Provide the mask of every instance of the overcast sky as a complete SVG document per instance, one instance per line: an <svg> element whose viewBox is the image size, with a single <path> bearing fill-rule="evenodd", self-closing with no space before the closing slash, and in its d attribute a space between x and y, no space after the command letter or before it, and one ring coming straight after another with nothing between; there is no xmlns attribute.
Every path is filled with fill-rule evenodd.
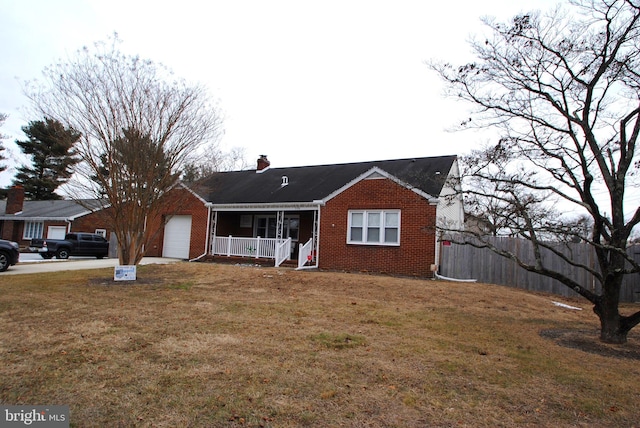
<svg viewBox="0 0 640 428"><path fill-rule="evenodd" d="M115 31L123 42L121 50L167 65L179 76L193 82L204 83L218 101L225 120L221 143L224 148L242 147L251 165L260 154L268 155L273 167L295 166L457 154L463 154L484 138L476 133L450 133L445 130L465 116L469 106L442 98L442 84L425 62L440 59L457 64L472 60L468 39L484 30L479 18L489 15L503 21L527 9L551 9L558 1L470 0L453 1L363 0L284 1L280 0L189 0L171 1L113 0L0 0L0 112L11 115L0 131L10 138L3 140L12 158L19 162L19 151L12 141L25 138L20 128L36 117L25 117L26 98L22 95L21 82L40 78L43 68L93 42L106 39ZM0 185L8 185L16 172L11 169L0 174Z"/></svg>

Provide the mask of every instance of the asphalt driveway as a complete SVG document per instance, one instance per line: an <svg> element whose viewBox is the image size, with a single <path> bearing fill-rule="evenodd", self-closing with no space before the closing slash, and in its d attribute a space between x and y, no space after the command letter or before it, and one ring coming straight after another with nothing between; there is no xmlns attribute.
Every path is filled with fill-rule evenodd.
<svg viewBox="0 0 640 428"><path fill-rule="evenodd" d="M61 260L55 259L45 260L38 254L21 253L19 262L16 266L11 266L7 271L0 273L0 277L4 275L52 272L72 270L92 269L114 267L118 265L118 258L113 258L97 259L94 257L71 257L66 260ZM165 264L179 262L180 260L176 259L153 257L144 257L140 263L141 265L150 264Z"/></svg>

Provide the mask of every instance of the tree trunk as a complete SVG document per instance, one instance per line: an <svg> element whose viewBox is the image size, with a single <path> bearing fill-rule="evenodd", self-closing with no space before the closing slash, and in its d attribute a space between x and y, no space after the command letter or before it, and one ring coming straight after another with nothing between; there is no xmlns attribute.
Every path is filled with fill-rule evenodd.
<svg viewBox="0 0 640 428"><path fill-rule="evenodd" d="M620 289L622 281L622 275L611 274L606 277L603 286L603 294L595 301L594 311L599 317L601 326L600 339L602 342L614 344L623 344L627 342L627 335L630 329L624 319L619 312L619 301Z"/></svg>
<svg viewBox="0 0 640 428"><path fill-rule="evenodd" d="M605 343L616 344L623 344L627 342L628 329L624 328L621 315L615 314L599 315L601 327L600 336L600 340Z"/></svg>

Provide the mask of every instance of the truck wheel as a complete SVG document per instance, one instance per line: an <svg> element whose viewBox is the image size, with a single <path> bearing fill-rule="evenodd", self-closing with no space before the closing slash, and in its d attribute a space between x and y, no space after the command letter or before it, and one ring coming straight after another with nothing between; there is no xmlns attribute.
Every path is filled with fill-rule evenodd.
<svg viewBox="0 0 640 428"><path fill-rule="evenodd" d="M56 258L59 259L68 259L69 257L69 250L65 248L60 248L62 249L58 249L56 253Z"/></svg>
<svg viewBox="0 0 640 428"><path fill-rule="evenodd" d="M3 272L7 270L9 266L9 258L7 254L3 252L0 252L0 272Z"/></svg>

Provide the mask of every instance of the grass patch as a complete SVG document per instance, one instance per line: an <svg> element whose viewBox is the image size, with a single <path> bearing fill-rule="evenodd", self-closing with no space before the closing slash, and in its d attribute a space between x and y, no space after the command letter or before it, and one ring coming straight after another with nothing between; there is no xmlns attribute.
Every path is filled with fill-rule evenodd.
<svg viewBox="0 0 640 428"><path fill-rule="evenodd" d="M253 427L345 426L358 427L491 426L635 426L640 418L639 366L632 350L640 348L640 336L632 331L628 345L618 350L597 345L597 319L588 311L571 311L552 305L554 297L484 284L449 283L377 276L193 263L181 263L168 266L139 267L138 281L124 285L112 282L112 269L2 277L0 300L0 401L4 404L68 404L71 409L71 426L169 426ZM592 346L565 346L558 341L582 342L556 331L582 332L582 341L592 333ZM630 304L625 312L639 309Z"/></svg>
<svg viewBox="0 0 640 428"><path fill-rule="evenodd" d="M364 337L359 335L354 335L343 333L336 334L323 332L323 333L316 334L311 336L311 340L327 348L336 349L343 349L366 345L366 341Z"/></svg>
<svg viewBox="0 0 640 428"><path fill-rule="evenodd" d="M169 285L168 288L172 289L187 290L191 289L194 285L194 282L190 281L186 281L188 282L183 282Z"/></svg>

